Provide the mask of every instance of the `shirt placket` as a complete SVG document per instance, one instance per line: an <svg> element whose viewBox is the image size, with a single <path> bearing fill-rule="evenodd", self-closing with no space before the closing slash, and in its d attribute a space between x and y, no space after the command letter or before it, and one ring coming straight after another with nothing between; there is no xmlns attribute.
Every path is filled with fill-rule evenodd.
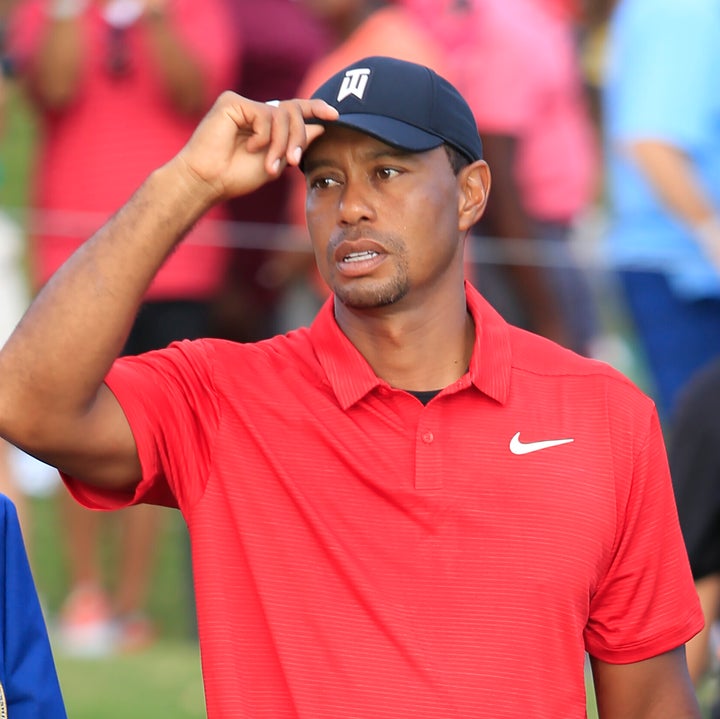
<svg viewBox="0 0 720 719"><path fill-rule="evenodd" d="M443 483L441 441L440 431L439 414L429 405L423 409L419 419L416 436L415 471L415 488L420 490L442 489Z"/></svg>

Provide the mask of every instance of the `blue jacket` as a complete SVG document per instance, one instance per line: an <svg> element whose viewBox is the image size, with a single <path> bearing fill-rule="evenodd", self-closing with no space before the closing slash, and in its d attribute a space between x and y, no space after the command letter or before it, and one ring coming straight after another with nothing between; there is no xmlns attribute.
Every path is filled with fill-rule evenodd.
<svg viewBox="0 0 720 719"><path fill-rule="evenodd" d="M0 719L67 719L47 631L27 557L15 507L7 497L0 495L0 610Z"/></svg>

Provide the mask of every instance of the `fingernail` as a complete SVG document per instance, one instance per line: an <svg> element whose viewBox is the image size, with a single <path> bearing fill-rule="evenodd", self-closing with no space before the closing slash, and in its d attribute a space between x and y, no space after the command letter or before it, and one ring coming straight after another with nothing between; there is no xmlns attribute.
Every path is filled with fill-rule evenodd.
<svg viewBox="0 0 720 719"><path fill-rule="evenodd" d="M293 153L293 158L296 163L299 163L302 156L302 148L298 146L299 147L296 147Z"/></svg>
<svg viewBox="0 0 720 719"><path fill-rule="evenodd" d="M273 173L277 173L279 170L281 162L279 158L272 163L272 169Z"/></svg>

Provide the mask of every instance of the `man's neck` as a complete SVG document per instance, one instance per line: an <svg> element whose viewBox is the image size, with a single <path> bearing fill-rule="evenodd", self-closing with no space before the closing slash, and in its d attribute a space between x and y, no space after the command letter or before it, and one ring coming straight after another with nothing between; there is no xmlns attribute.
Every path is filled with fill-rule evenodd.
<svg viewBox="0 0 720 719"><path fill-rule="evenodd" d="M342 330L365 358L378 376L394 387L407 390L422 391L442 389L458 380L467 370L474 345L475 333L474 323L467 309L463 293L462 301L415 310L411 312L391 308L369 311L357 311L336 305L336 318Z"/></svg>

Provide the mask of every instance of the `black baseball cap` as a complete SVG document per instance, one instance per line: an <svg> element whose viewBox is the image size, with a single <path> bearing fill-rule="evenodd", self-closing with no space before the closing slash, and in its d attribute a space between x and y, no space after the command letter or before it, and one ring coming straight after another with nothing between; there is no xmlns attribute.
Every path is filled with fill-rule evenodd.
<svg viewBox="0 0 720 719"><path fill-rule="evenodd" d="M356 61L335 74L318 88L311 97L323 100L338 110L339 120L321 123L329 125L336 123L368 134L392 146L412 152L426 151L447 143L472 162L482 158L482 145L473 113L465 100L454 86L431 69L422 65L389 57L373 56Z"/></svg>

